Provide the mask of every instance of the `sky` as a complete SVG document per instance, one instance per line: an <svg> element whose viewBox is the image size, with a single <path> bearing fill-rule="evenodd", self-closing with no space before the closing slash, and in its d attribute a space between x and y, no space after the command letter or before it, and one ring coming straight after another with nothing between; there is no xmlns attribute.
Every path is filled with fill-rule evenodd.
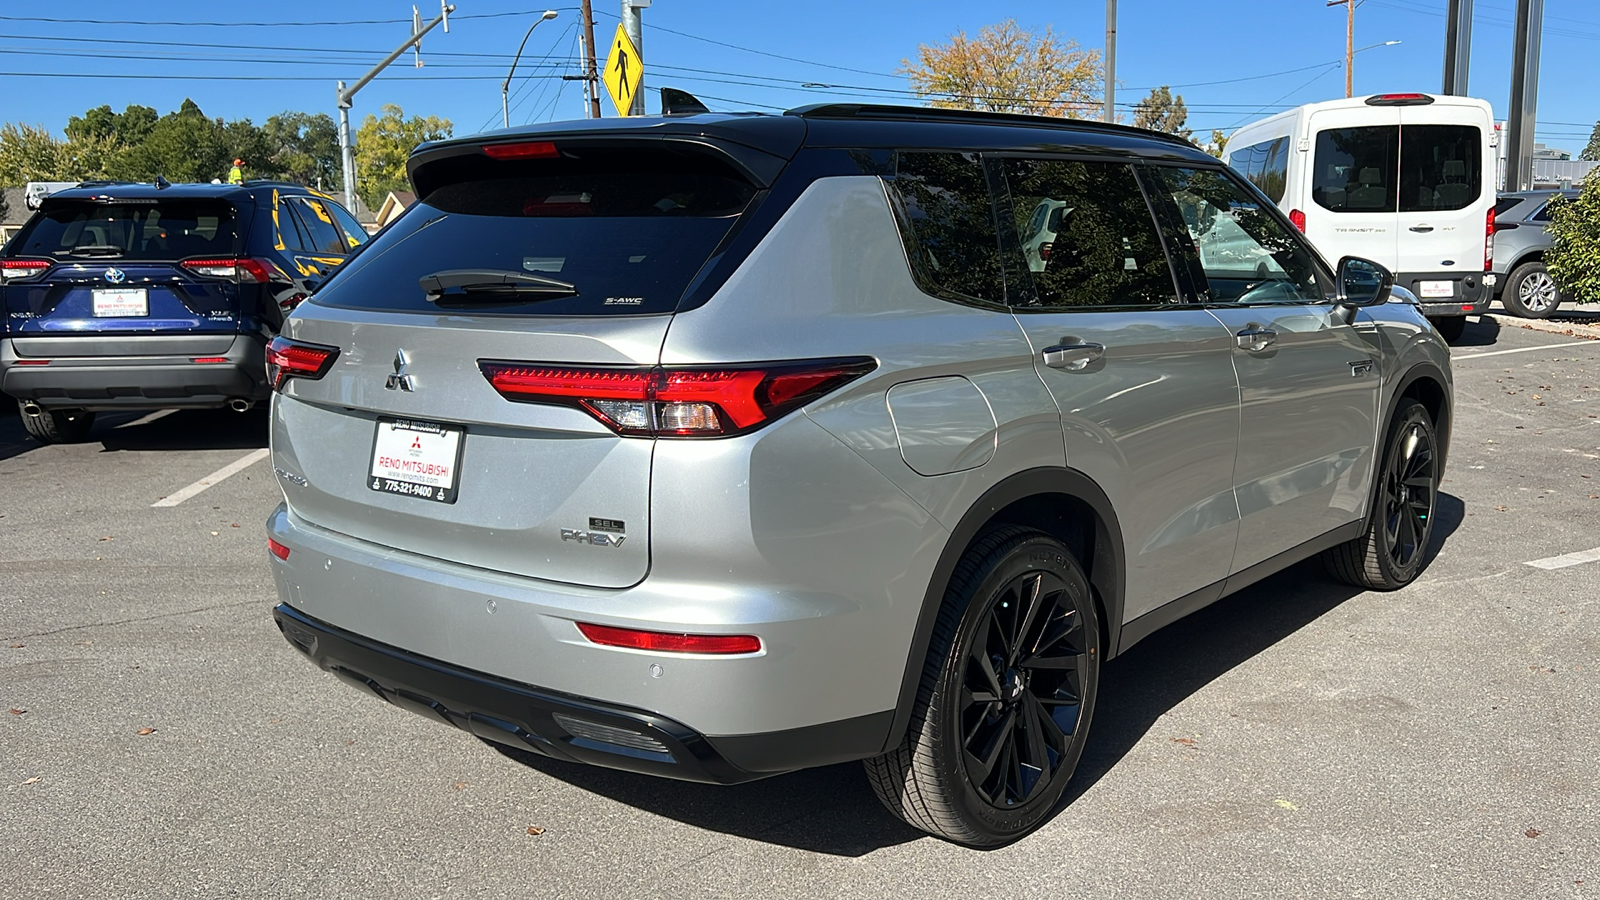
<svg viewBox="0 0 1600 900"><path fill-rule="evenodd" d="M190 0L137 3L94 1L59 5L7 3L0 11L0 120L42 125L60 135L68 117L95 106L141 104L166 114L190 97L210 116L260 122L284 109L335 114L335 81L353 82L410 34L411 6L392 0L334 3L300 0L228 5ZM645 80L650 111L659 108L654 89L666 85L696 93L711 109L773 111L817 102L917 102L900 70L919 48L1009 18L1099 51L1105 47L1105 0L954 2L950 0L818 0L788 4L724 0L657 0L643 12ZM1116 101L1132 106L1153 86L1168 85L1187 102L1190 128L1203 138L1298 104L1342 97L1346 10L1318 0L1119 0ZM356 95L352 127L384 104L451 120L458 136L500 126L500 86L519 42L545 8L513 0L458 0L448 35L437 28L423 41L420 70L408 53ZM1600 46L1600 5L1591 0L1545 0L1537 141L1578 154L1600 114L1592 62ZM1441 89L1446 0L1357 0L1355 42L1354 63L1355 94ZM578 72L580 18L574 0L552 0L559 15L533 29L510 87L511 124L583 117L582 84L559 77ZM1475 0L1469 93L1490 101L1498 118L1506 118L1511 77L1513 0ZM619 2L595 0L596 40L604 54L618 23ZM439 13L421 1L424 22Z"/></svg>

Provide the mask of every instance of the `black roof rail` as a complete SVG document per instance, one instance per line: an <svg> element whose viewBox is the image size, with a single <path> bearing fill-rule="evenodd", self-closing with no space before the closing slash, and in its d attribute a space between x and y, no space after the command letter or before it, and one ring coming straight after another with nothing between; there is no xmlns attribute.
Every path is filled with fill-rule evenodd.
<svg viewBox="0 0 1600 900"><path fill-rule="evenodd" d="M843 103L809 105L787 110L783 114L807 118L898 120L976 124L1013 125L1108 133L1157 139L1191 148L1197 146L1188 140L1173 134L1094 120L935 107L917 107L890 105Z"/></svg>

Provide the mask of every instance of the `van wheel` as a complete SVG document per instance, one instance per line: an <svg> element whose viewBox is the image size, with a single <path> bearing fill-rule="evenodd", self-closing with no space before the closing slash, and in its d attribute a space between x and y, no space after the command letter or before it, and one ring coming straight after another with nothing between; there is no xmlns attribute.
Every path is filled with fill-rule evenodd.
<svg viewBox="0 0 1600 900"><path fill-rule="evenodd" d="M1095 700L1100 670L1100 625L1081 566L1063 544L1040 532L1009 526L986 535L967 550L951 578L934 631L906 738L897 749L863 762L875 793L889 810L913 826L957 843L981 849L1016 841L1042 824L1055 811L1082 753Z"/></svg>
<svg viewBox="0 0 1600 900"><path fill-rule="evenodd" d="M1444 340L1448 343L1453 343L1459 340L1463 335L1466 323L1465 316L1454 316L1446 318L1430 319L1431 324Z"/></svg>
<svg viewBox="0 0 1600 900"><path fill-rule="evenodd" d="M1507 310L1518 316L1526 318L1548 318L1556 312L1562 301L1562 297L1558 287L1543 263L1535 261L1522 264L1513 270L1501 295L1502 303Z"/></svg>
<svg viewBox="0 0 1600 900"><path fill-rule="evenodd" d="M1427 411L1420 403L1409 401L1398 410L1389 428L1374 505L1364 535L1324 552L1323 561L1331 574L1343 581L1369 590L1390 591L1406 586L1420 573L1431 537L1440 475L1435 428Z"/></svg>
<svg viewBox="0 0 1600 900"><path fill-rule="evenodd" d="M86 439L95 419L95 413L81 410L44 410L35 415L28 414L19 401L20 414L26 432L42 443L47 444L82 442Z"/></svg>

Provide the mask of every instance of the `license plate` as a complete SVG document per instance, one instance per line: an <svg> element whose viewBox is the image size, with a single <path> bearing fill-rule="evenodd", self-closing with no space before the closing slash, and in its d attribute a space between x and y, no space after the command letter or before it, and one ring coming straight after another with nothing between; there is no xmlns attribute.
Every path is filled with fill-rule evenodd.
<svg viewBox="0 0 1600 900"><path fill-rule="evenodd" d="M414 420L379 418L368 482L371 490L449 503L455 502L458 491L458 473L464 429Z"/></svg>
<svg viewBox="0 0 1600 900"><path fill-rule="evenodd" d="M1454 282L1447 280L1442 281L1418 281L1418 296L1422 298L1449 298L1454 296Z"/></svg>
<svg viewBox="0 0 1600 900"><path fill-rule="evenodd" d="M92 289L93 313L94 317L143 317L148 315L148 305L147 288L131 288L127 289Z"/></svg>

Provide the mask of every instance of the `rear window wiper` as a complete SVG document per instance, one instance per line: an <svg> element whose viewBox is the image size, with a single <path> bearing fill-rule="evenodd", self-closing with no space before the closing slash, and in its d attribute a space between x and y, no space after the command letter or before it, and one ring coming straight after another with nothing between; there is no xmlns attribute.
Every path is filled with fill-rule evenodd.
<svg viewBox="0 0 1600 900"><path fill-rule="evenodd" d="M75 247L68 251L68 255L78 256L122 257L125 253L123 248L113 245L85 245L83 246Z"/></svg>
<svg viewBox="0 0 1600 900"><path fill-rule="evenodd" d="M579 291L573 284L541 276L518 271L483 269L458 269L437 272L420 278L418 283L431 301L438 302L447 299L451 302L472 301L474 295L480 295L486 300L513 295L527 295L527 299L550 299L577 295Z"/></svg>

